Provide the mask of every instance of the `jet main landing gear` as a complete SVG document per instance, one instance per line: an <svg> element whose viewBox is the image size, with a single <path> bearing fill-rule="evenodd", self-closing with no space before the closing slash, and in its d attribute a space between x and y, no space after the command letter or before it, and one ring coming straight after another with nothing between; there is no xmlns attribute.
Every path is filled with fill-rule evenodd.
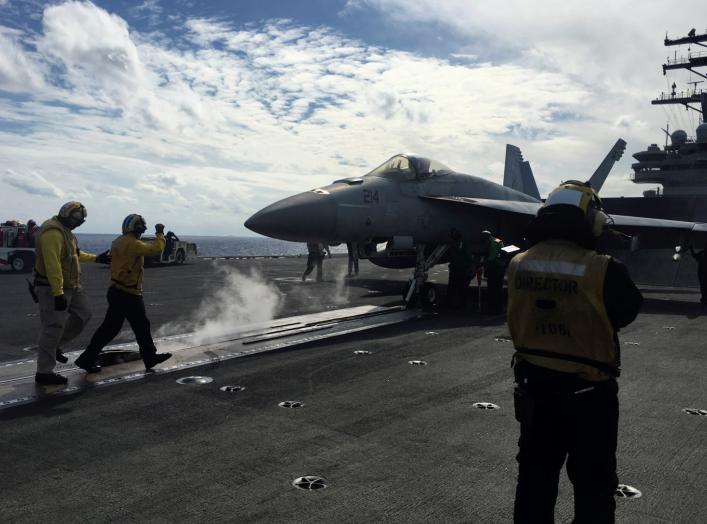
<svg viewBox="0 0 707 524"><path fill-rule="evenodd" d="M438 245L427 258L425 255L425 244L418 244L416 250L416 264L413 278L406 284L403 295L404 301L408 307L415 297L417 304L425 307L433 305L436 301L437 297L436 286L430 282L426 282L429 269L435 265L448 249L447 244Z"/></svg>

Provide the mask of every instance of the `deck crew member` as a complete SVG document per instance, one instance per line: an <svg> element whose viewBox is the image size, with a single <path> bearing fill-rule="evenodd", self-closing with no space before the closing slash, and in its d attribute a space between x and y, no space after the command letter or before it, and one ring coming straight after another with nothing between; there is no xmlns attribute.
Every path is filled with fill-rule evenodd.
<svg viewBox="0 0 707 524"><path fill-rule="evenodd" d="M475 273L474 268L474 256L470 249L470 244L455 227L450 233L451 242L448 251L448 269L449 273L447 291L447 306L453 308L464 307L466 303L468 288Z"/></svg>
<svg viewBox="0 0 707 524"><path fill-rule="evenodd" d="M356 243L350 242L346 242L348 257L348 277L358 276L359 272L359 259L357 247Z"/></svg>
<svg viewBox="0 0 707 524"><path fill-rule="evenodd" d="M57 215L45 221L37 233L35 238L36 256L34 271L34 288L38 301L41 326L38 344L36 382L45 385L58 385L67 383L67 378L53 372L57 361L64 363L68 361L59 348L79 335L92 315L87 298L80 285L80 262L90 262L109 263L110 259L107 252L96 255L80 251L78 247L78 242L72 231L84 223L87 215L85 207L79 202L71 201L63 205Z"/></svg>
<svg viewBox="0 0 707 524"><path fill-rule="evenodd" d="M483 251L483 257L482 262L484 271L487 281L487 313L494 314L502 313L503 299L503 281L505 274L505 264L501 256L503 245L501 239L494 237L490 231L486 230L481 232L480 239Z"/></svg>
<svg viewBox="0 0 707 524"><path fill-rule="evenodd" d="M111 247L111 282L107 294L108 308L103 322L96 331L85 351L76 359L75 364L90 373L101 371L97 361L101 351L120 331L126 318L135 334L141 357L147 370L171 357L171 353L158 353L151 335L150 323L147 317L142 292L145 256L158 256L165 248L164 225L155 224L156 238L150 242L141 241L140 237L146 230L146 223L142 215L132 214L123 219L122 234L113 241Z"/></svg>
<svg viewBox="0 0 707 524"><path fill-rule="evenodd" d="M689 247L690 253L697 262L698 266L698 271L697 271L701 294L701 298L700 302L704 305L707 305L707 242L704 249L696 252L691 244Z"/></svg>
<svg viewBox="0 0 707 524"><path fill-rule="evenodd" d="M36 237L39 232L39 228L34 220L30 219L27 223L27 234L28 246L34 248L36 243Z"/></svg>
<svg viewBox="0 0 707 524"><path fill-rule="evenodd" d="M331 254L329 246L323 243L309 242L307 244L308 253L307 266L302 276L302 281L304 282L308 276L316 266L316 282L321 282L323 278L323 259L327 254L329 258L331 258Z"/></svg>
<svg viewBox="0 0 707 524"><path fill-rule="evenodd" d="M597 196L588 183L569 181L554 190L526 230L526 238L532 247L510 261L508 276L509 297L508 324L515 347L514 372L517 385L514 395L516 418L520 423L519 466L514 513L515 523L553 523L560 471L567 458L567 473L574 487L575 523L613 523L615 508L614 492L617 486L616 457L618 418L617 380L620 362L617 332L636 318L643 298L630 278L624 265L612 257L598 254L594 248L607 220Z"/></svg>
<svg viewBox="0 0 707 524"><path fill-rule="evenodd" d="M177 235L169 230L165 236L166 246L163 252L162 256L163 260L168 260L174 249L175 242L179 242L179 239Z"/></svg>

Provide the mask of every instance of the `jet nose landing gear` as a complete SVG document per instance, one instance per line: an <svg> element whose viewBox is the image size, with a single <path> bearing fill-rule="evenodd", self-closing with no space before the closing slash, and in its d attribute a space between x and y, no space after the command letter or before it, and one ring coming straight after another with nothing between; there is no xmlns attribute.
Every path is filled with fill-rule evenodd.
<svg viewBox="0 0 707 524"><path fill-rule="evenodd" d="M437 289L434 283L429 282L425 282L422 287L422 291L421 295L416 292L415 287L415 279L410 279L403 285L402 292L402 297L407 305L414 304L420 299L422 307L430 307L436 304L438 296L437 295ZM410 297L407 296L412 289L412 293Z"/></svg>

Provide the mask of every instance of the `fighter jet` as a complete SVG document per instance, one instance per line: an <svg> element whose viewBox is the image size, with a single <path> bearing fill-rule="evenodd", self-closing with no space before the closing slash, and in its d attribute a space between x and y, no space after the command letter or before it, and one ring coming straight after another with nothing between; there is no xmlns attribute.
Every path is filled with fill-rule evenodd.
<svg viewBox="0 0 707 524"><path fill-rule="evenodd" d="M298 242L316 241L334 245L344 242L354 243L360 257L380 266L396 268L414 267L414 275L405 297L408 302L416 295L423 303L434 302L436 295L435 287L427 282L427 273L434 264L444 262L444 254L451 241L451 231L465 232L471 238L477 238L482 230L490 230L506 243L521 244L523 230L542 204L535 184L525 186L530 194L471 175L456 172L438 161L410 154L397 154L364 176L337 180L327 186L310 190L278 201L257 212L245 222L245 226L255 232L274 238ZM672 247L684 242L684 235L692 231L707 231L703 226L694 223L613 215L610 228L624 239L636 239L637 235L649 233L646 238L650 247Z"/></svg>

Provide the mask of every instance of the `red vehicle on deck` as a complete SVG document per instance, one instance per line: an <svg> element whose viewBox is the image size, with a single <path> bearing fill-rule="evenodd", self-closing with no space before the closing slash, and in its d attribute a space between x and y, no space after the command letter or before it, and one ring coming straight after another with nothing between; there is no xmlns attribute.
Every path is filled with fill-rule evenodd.
<svg viewBox="0 0 707 524"><path fill-rule="evenodd" d="M0 268L9 266L10 269L17 272L27 272L31 271L35 263L35 254L33 232L29 230L27 225L19 222L11 220L0 224Z"/></svg>

